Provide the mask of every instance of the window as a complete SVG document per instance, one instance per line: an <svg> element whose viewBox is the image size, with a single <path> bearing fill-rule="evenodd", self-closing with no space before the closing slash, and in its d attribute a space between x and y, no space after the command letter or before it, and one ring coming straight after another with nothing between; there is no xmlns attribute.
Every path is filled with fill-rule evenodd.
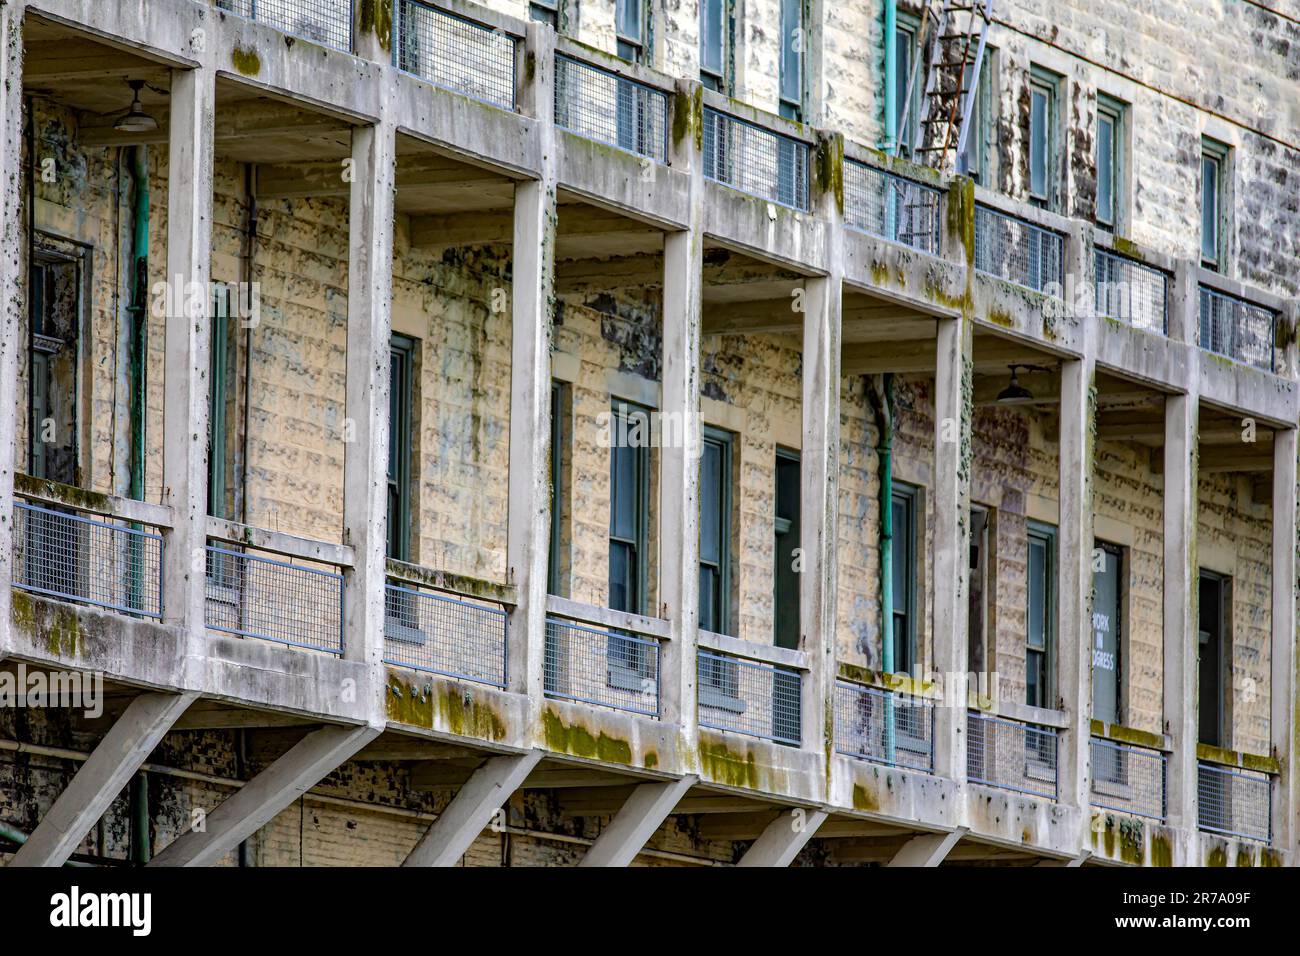
<svg viewBox="0 0 1300 956"><path fill-rule="evenodd" d="M70 485L79 485L79 461L78 444L80 385L80 341L83 273L81 248L49 237L38 237L32 246L29 273L30 304L28 474Z"/></svg>
<svg viewBox="0 0 1300 956"><path fill-rule="evenodd" d="M1056 158L1058 121L1057 110L1057 93L1059 86L1059 77L1036 68L1031 71L1030 85L1029 148L1030 199L1041 206L1052 206L1055 201Z"/></svg>
<svg viewBox="0 0 1300 956"><path fill-rule="evenodd" d="M731 482L734 435L717 429L706 428L702 445L700 472L699 626L702 630L723 634L730 634L731 522L732 494Z"/></svg>
<svg viewBox="0 0 1300 956"><path fill-rule="evenodd" d="M648 0L616 0L615 21L618 57L637 63L648 63L650 25L648 12L649 4Z"/></svg>
<svg viewBox="0 0 1300 956"><path fill-rule="evenodd" d="M1203 569L1199 571L1198 698L1198 742L1213 746L1230 746L1226 708L1227 684L1224 677L1229 673L1230 643L1228 634L1230 579Z"/></svg>
<svg viewBox="0 0 1300 956"><path fill-rule="evenodd" d="M892 525L891 558L892 582L892 609L893 673L914 673L916 665L916 588L917 566L915 545L916 541L916 513L919 496L916 488L895 482L893 493L891 521Z"/></svg>
<svg viewBox="0 0 1300 956"><path fill-rule="evenodd" d="M1092 630L1093 718L1109 723L1121 722L1121 650L1123 630L1122 605L1124 586L1124 557L1122 548L1098 541L1094 553Z"/></svg>
<svg viewBox="0 0 1300 956"><path fill-rule="evenodd" d="M209 358L209 434L208 457L208 515L219 518L229 517L226 507L228 430L227 423L230 317L230 288L223 283L215 283L213 290L212 315Z"/></svg>
<svg viewBox="0 0 1300 956"><path fill-rule="evenodd" d="M981 185L991 186L989 163L989 134L993 127L993 100L994 51L986 47L978 79L974 105L969 118L969 127L965 132L964 148L958 157L958 172L968 176ZM963 80L963 90L970 89L975 64L970 64L965 69Z"/></svg>
<svg viewBox="0 0 1300 956"><path fill-rule="evenodd" d="M1124 105L1111 98L1099 95L1097 111L1096 158L1097 181L1095 218L1098 225L1112 231L1119 225L1124 201L1123 186L1125 154Z"/></svg>
<svg viewBox="0 0 1300 956"><path fill-rule="evenodd" d="M535 21L547 23L554 29L559 30L560 26L559 8L560 0L533 0L529 4L530 18Z"/></svg>
<svg viewBox="0 0 1300 956"><path fill-rule="evenodd" d="M564 463L566 452L567 431L565 427L566 386L559 382L552 382L551 393L550 464L550 535L548 559L548 594L563 595L562 555L564 500Z"/></svg>
<svg viewBox="0 0 1300 956"><path fill-rule="evenodd" d="M1030 521L1028 536L1026 623L1026 704L1043 708L1053 706L1053 673L1055 661L1056 619L1056 533L1053 527Z"/></svg>
<svg viewBox="0 0 1300 956"><path fill-rule="evenodd" d="M894 133L899 155L909 156L917 143L916 133L920 125L920 106L924 77L919 72L912 86L912 98L908 101L907 92L918 54L917 45L918 24L910 18L899 15L895 35L895 79L896 127Z"/></svg>
<svg viewBox="0 0 1300 956"><path fill-rule="evenodd" d="M410 559L412 427L412 402L415 341L405 336L392 334L390 348L389 447L387 474L388 491L387 504L388 539L387 557L406 562Z"/></svg>
<svg viewBox="0 0 1300 956"><path fill-rule="evenodd" d="M802 122L804 98L804 64L803 53L805 40L803 25L803 0L781 0L780 112L783 117Z"/></svg>
<svg viewBox="0 0 1300 956"><path fill-rule="evenodd" d="M713 91L725 92L729 91L730 23L730 0L700 0L700 67L702 84Z"/></svg>
<svg viewBox="0 0 1300 956"><path fill-rule="evenodd" d="M1201 166L1201 259L1204 266L1218 271L1222 269L1224 254L1224 225L1226 218L1225 187L1229 155L1229 147L1206 138L1202 143Z"/></svg>
<svg viewBox="0 0 1300 956"><path fill-rule="evenodd" d="M775 537L774 610L774 643L781 647L798 648L800 634L800 574L796 567L800 538L800 460L797 452L778 448L776 460L775 487Z"/></svg>
<svg viewBox="0 0 1300 956"><path fill-rule="evenodd" d="M619 401L614 407L610 470L611 486L609 546L609 605L611 609L640 614L645 613L646 568L648 525L650 418L645 409Z"/></svg>

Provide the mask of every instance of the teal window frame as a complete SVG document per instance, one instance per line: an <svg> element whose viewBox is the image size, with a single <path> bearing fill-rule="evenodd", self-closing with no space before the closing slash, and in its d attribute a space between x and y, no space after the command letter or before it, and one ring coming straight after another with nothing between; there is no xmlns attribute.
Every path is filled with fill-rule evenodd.
<svg viewBox="0 0 1300 956"><path fill-rule="evenodd" d="M1127 160L1127 134L1126 129L1127 105L1104 94L1099 94L1097 105L1096 161L1097 183L1094 220L1098 226L1110 232L1118 231L1123 221L1126 198L1124 188ZM1109 204L1104 201L1106 182L1109 181ZM1109 138L1102 132L1107 126L1110 130Z"/></svg>
<svg viewBox="0 0 1300 956"><path fill-rule="evenodd" d="M734 0L699 0L699 47L700 81L706 88L725 94L730 94L734 75ZM706 44L711 38L706 35L706 16L709 12L717 16L717 66L706 68L708 50Z"/></svg>
<svg viewBox="0 0 1300 956"><path fill-rule="evenodd" d="M921 502L918 487L895 481L893 488L891 505L893 509L892 565L893 577L891 582L893 618L890 637L894 642L893 672L898 673L913 673L917 662L917 578L918 574L917 547L918 508Z"/></svg>
<svg viewBox="0 0 1300 956"><path fill-rule="evenodd" d="M564 490L563 471L564 451L568 433L564 426L564 410L566 406L566 383L552 380L551 391L550 459L550 530L548 554L548 593L562 596L562 581L561 552L563 539L562 518L563 511L562 506Z"/></svg>
<svg viewBox="0 0 1300 956"><path fill-rule="evenodd" d="M803 48L807 18L804 0L780 0L779 112L782 117L801 123L804 115L806 96L806 59ZM796 36L800 39L796 44Z"/></svg>
<svg viewBox="0 0 1300 956"><path fill-rule="evenodd" d="M1026 556L1026 602L1025 621L1026 705L1048 708L1053 707L1056 684L1055 677L1058 622L1057 578L1058 558L1057 551L1058 535L1056 527L1037 521L1029 521L1027 530L1028 548ZM1042 607L1042 634L1040 643L1034 643L1034 576L1033 549L1036 544L1044 549L1043 580L1039 582Z"/></svg>
<svg viewBox="0 0 1300 956"><path fill-rule="evenodd" d="M732 524L733 490L732 486L735 434L713 427L705 427L703 439L704 449L700 459L700 556L699 561L700 595L700 629L731 635ZM712 488L707 486L706 457L715 448L718 461L716 483ZM717 554L709 554L706 550L706 528L716 522ZM705 614L709 606L715 611L711 618ZM706 605L706 589L710 594Z"/></svg>
<svg viewBox="0 0 1300 956"><path fill-rule="evenodd" d="M653 36L651 14L651 0L615 0L615 27L617 55L624 60L650 66Z"/></svg>
<svg viewBox="0 0 1300 956"><path fill-rule="evenodd" d="M966 150L957 157L958 172L969 177L979 184L991 188L989 161L989 135L992 128L994 98L992 94L996 60L996 50L987 46L984 52L973 111L971 117L973 125L967 134ZM970 71L974 69L972 63L965 68L963 87L968 88Z"/></svg>
<svg viewBox="0 0 1300 956"><path fill-rule="evenodd" d="M647 605L650 447L650 410L640 405L616 399L612 404L611 425L609 552L608 580L610 609L645 615ZM632 433L631 418L640 415L644 416L642 427L643 442L634 446L620 444L621 440ZM615 581L616 551L625 551L627 572L623 582ZM619 508L625 502L630 504L631 527L619 528ZM626 481L619 478L619 457L622 453L629 456L630 472ZM625 601L615 602L615 584L619 584L630 593Z"/></svg>
<svg viewBox="0 0 1300 956"><path fill-rule="evenodd" d="M413 453L413 406L416 339L393 332L390 343L389 450L387 472L387 556L397 561L409 561L411 554L411 468Z"/></svg>
<svg viewBox="0 0 1300 956"><path fill-rule="evenodd" d="M1059 108L1061 77L1038 67L1031 67L1029 82L1030 102L1028 139L1029 163L1029 196L1031 202L1043 208L1054 208L1057 201L1057 186L1059 163ZM1036 170L1035 153L1042 153L1041 178ZM1043 109L1037 108L1040 101Z"/></svg>
<svg viewBox="0 0 1300 956"><path fill-rule="evenodd" d="M1201 265L1214 271L1224 271L1227 208L1226 191L1231 150L1226 144L1204 137L1202 141L1200 157Z"/></svg>
<svg viewBox="0 0 1300 956"><path fill-rule="evenodd" d="M920 125L919 113L925 79L924 72L918 73L913 89L909 109L907 109L907 89L916 60L919 55L918 42L920 22L916 17L899 12L897 16L895 31L895 115L896 129L892 132L898 155L909 158L916 147ZM903 126L904 110L907 114L907 125Z"/></svg>
<svg viewBox="0 0 1300 956"><path fill-rule="evenodd" d="M227 385L229 350L230 289L227 284L218 282L213 284L209 358L209 427L207 513L215 518L228 518L225 506L228 480L226 450L228 443L226 412L228 396Z"/></svg>

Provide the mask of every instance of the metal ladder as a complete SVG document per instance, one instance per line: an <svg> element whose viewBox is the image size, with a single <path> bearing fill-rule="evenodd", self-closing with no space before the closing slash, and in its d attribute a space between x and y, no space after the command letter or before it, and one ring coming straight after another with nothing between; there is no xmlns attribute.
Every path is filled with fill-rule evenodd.
<svg viewBox="0 0 1300 956"><path fill-rule="evenodd" d="M934 36L926 66L927 73L918 142L913 150L921 164L943 170L953 149L959 157L965 149L970 117L976 108L980 73L983 63L988 28L992 19L991 0L927 0L917 40L917 51L909 78L898 129L906 129L927 40ZM895 136L893 150L897 156L901 138ZM959 22L963 13L968 14L964 30ZM967 87L967 67L971 68Z"/></svg>

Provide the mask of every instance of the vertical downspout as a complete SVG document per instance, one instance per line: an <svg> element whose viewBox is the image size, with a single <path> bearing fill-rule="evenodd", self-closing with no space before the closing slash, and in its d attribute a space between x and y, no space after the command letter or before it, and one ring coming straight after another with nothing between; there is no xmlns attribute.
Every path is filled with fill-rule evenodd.
<svg viewBox="0 0 1300 956"><path fill-rule="evenodd" d="M883 674L893 674L895 669L893 631L892 556L893 531L892 518L892 443L894 430L892 421L893 373L885 373L881 378L878 407L878 441L877 446L880 492L880 522L879 547L882 666ZM885 758L891 765L894 761L895 741L892 694L884 702Z"/></svg>
<svg viewBox="0 0 1300 956"><path fill-rule="evenodd" d="M896 44L897 22L897 9L896 0L885 0L883 17L884 45L884 123L883 150L892 155L897 147L893 136L897 126L897 111L898 105L896 100L897 78L897 57Z"/></svg>

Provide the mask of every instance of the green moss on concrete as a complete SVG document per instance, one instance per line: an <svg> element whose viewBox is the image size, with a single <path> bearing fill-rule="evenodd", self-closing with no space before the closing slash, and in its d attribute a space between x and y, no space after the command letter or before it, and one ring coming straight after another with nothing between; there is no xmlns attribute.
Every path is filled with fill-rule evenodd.
<svg viewBox="0 0 1300 956"><path fill-rule="evenodd" d="M1140 261L1145 262L1146 258L1142 250L1131 240L1118 236L1114 236L1112 242L1114 251L1119 254Z"/></svg>
<svg viewBox="0 0 1300 956"><path fill-rule="evenodd" d="M735 787L758 789L760 782L760 775L756 760L752 752L742 754L731 750L725 743L700 740L698 747L700 765L704 775L709 781Z"/></svg>
<svg viewBox="0 0 1300 956"><path fill-rule="evenodd" d="M1260 852L1259 867L1269 868L1280 867L1285 866L1282 855L1278 850L1270 848L1262 848Z"/></svg>
<svg viewBox="0 0 1300 956"><path fill-rule="evenodd" d="M855 783L853 789L853 805L855 809L868 812L875 812L879 810L879 803L874 794L866 788L860 784Z"/></svg>
<svg viewBox="0 0 1300 956"><path fill-rule="evenodd" d="M1279 761L1270 756L1236 751L1230 749L1198 743L1197 748L1198 759L1231 767L1237 767L1253 771L1275 775L1280 774L1281 768Z"/></svg>
<svg viewBox="0 0 1300 956"><path fill-rule="evenodd" d="M386 563L388 576L470 597L513 605L517 599L514 587L466 575L421 568L417 566L389 559Z"/></svg>
<svg viewBox="0 0 1300 956"><path fill-rule="evenodd" d="M685 143L688 136L693 136L695 148L699 152L703 147L703 88L697 85L691 93L678 91L674 97L672 137L674 145L678 147Z"/></svg>
<svg viewBox="0 0 1300 956"><path fill-rule="evenodd" d="M815 162L816 187L822 195L832 194L838 211L843 215L844 205L843 176L844 152L844 142L842 136L834 134L819 140Z"/></svg>
<svg viewBox="0 0 1300 956"><path fill-rule="evenodd" d="M1161 828L1153 828L1150 843L1150 862L1153 867L1173 867L1172 841L1168 833Z"/></svg>
<svg viewBox="0 0 1300 956"><path fill-rule="evenodd" d="M499 741L506 737L506 724L492 707L467 689L451 685L445 685L435 693L438 713L445 727L453 733L462 736Z"/></svg>
<svg viewBox="0 0 1300 956"><path fill-rule="evenodd" d="M1255 866L1255 859L1252 850L1248 847L1243 845L1239 845L1237 850L1236 859L1236 866L1240 868L1243 867L1250 868Z"/></svg>
<svg viewBox="0 0 1300 956"><path fill-rule="evenodd" d="M388 52L391 48L393 5L393 0L359 0L359 9L358 14L359 30L362 34L373 33L382 49Z"/></svg>
<svg viewBox="0 0 1300 956"><path fill-rule="evenodd" d="M1216 844L1208 853L1205 861L1205 865L1211 867L1226 867L1227 863L1227 857L1226 848L1221 844Z"/></svg>
<svg viewBox="0 0 1300 956"><path fill-rule="evenodd" d="M111 496L75 486L67 485L45 479L34 478L17 472L14 476L14 489L16 494L23 494L51 500L82 510L103 514L112 511L112 500Z"/></svg>
<svg viewBox="0 0 1300 956"><path fill-rule="evenodd" d="M260 58L256 50L236 47L231 51L231 61L236 71L245 76L252 77L256 76L260 73L261 63Z"/></svg>
<svg viewBox="0 0 1300 956"><path fill-rule="evenodd" d="M989 310L987 318L990 323L1008 329L1014 328L1015 322L1014 317L1007 311L995 308Z"/></svg>
<svg viewBox="0 0 1300 956"><path fill-rule="evenodd" d="M633 765L632 750L629 742L612 736L603 731L594 734L587 728L577 723L569 725L554 711L548 709L542 712L542 722L545 742L549 750L581 757L626 765Z"/></svg>
<svg viewBox="0 0 1300 956"><path fill-rule="evenodd" d="M433 696L428 686L421 687L390 672L388 676L385 696L386 714L389 721L432 729L433 725Z"/></svg>
<svg viewBox="0 0 1300 956"><path fill-rule="evenodd" d="M968 270L973 269L975 246L975 213L974 182L967 178L959 177L950 185L946 210L946 226L950 238L960 243L964 250Z"/></svg>
<svg viewBox="0 0 1300 956"><path fill-rule="evenodd" d="M643 761L643 765L648 769L653 769L657 767L659 763L659 759L657 753L654 751L647 751L644 756Z"/></svg>
<svg viewBox="0 0 1300 956"><path fill-rule="evenodd" d="M1091 721L1091 731L1093 735L1099 736L1116 742L1158 750L1162 749L1165 742L1162 735L1148 732L1117 724L1107 724L1095 719Z"/></svg>

